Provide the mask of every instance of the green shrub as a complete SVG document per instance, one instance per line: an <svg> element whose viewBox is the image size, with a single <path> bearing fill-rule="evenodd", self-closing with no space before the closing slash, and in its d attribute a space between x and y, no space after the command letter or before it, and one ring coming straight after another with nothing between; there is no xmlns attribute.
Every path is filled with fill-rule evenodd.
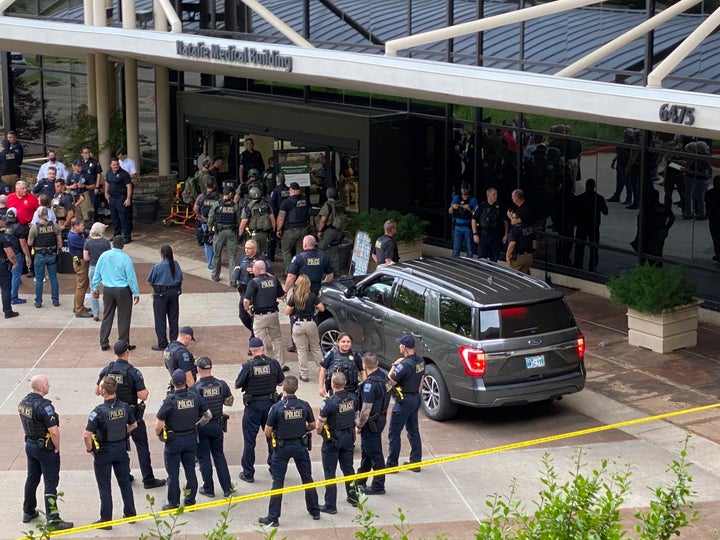
<svg viewBox="0 0 720 540"><path fill-rule="evenodd" d="M421 219L412 214L407 214L396 210L376 209L369 210L371 211L354 214L349 214L348 227L348 233L354 237L356 231L363 231L368 233L372 241L373 241L384 234L383 224L387 220L394 220L397 224L397 233L394 238L399 242L412 242L418 240L422 240L426 235L429 222Z"/></svg>
<svg viewBox="0 0 720 540"><path fill-rule="evenodd" d="M607 281L607 285L610 291L612 301L620 305L646 314L658 314L665 310L670 310L690 303L694 301L696 289L694 285L683 276L681 267L677 266L670 270L666 270L660 267L644 264Z"/></svg>

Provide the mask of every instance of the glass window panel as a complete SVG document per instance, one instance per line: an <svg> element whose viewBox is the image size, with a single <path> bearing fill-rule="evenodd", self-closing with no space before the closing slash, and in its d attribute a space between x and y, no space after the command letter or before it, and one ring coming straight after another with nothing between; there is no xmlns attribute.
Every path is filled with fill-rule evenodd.
<svg viewBox="0 0 720 540"><path fill-rule="evenodd" d="M422 321L425 317L425 288L419 285L408 282L401 282L397 290L394 306L395 310L406 315Z"/></svg>
<svg viewBox="0 0 720 540"><path fill-rule="evenodd" d="M469 306L446 296L441 295L439 307L440 323L441 328L455 334L467 337L472 337L472 308Z"/></svg>

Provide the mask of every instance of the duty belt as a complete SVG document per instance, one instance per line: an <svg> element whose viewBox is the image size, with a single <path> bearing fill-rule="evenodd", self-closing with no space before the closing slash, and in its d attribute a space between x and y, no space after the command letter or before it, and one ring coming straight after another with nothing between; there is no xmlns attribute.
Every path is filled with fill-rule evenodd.
<svg viewBox="0 0 720 540"><path fill-rule="evenodd" d="M273 309L275 310L267 311L255 311L254 315L262 315L276 313L278 312L278 309Z"/></svg>
<svg viewBox="0 0 720 540"><path fill-rule="evenodd" d="M311 318L296 318L296 321L299 322L310 322L314 321L314 318L310 317Z"/></svg>
<svg viewBox="0 0 720 540"><path fill-rule="evenodd" d="M282 442L284 445L295 444L302 444L302 438L303 437L299 438L281 439L277 438L278 443Z"/></svg>
<svg viewBox="0 0 720 540"><path fill-rule="evenodd" d="M153 285L153 291L156 293L160 293L165 292L169 290L177 290L178 286L177 285L167 286Z"/></svg>
<svg viewBox="0 0 720 540"><path fill-rule="evenodd" d="M57 252L57 248L37 248L36 247L35 252L41 254L48 254L55 253Z"/></svg>
<svg viewBox="0 0 720 540"><path fill-rule="evenodd" d="M301 224L288 224L285 228L289 230L293 230L302 229L308 227L309 225L308 223L304 224L300 223Z"/></svg>
<svg viewBox="0 0 720 540"><path fill-rule="evenodd" d="M190 434L195 432L195 428L190 430L179 431L175 431L173 432L177 435L181 435Z"/></svg>
<svg viewBox="0 0 720 540"><path fill-rule="evenodd" d="M237 227L237 225L216 225L217 232L225 230L233 229Z"/></svg>

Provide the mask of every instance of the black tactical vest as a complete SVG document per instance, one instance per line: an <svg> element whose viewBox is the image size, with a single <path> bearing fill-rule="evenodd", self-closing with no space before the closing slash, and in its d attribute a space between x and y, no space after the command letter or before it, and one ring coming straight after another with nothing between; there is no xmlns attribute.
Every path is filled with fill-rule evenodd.
<svg viewBox="0 0 720 540"><path fill-rule="evenodd" d="M250 374L248 378L247 386L245 392L254 397L265 396L269 396L275 392L277 377L277 373L274 373L273 367L265 356L256 356L250 363Z"/></svg>
<svg viewBox="0 0 720 540"><path fill-rule="evenodd" d="M231 226L238 225L237 216L237 209L232 199L227 201L223 201L215 210L215 221L216 225Z"/></svg>
<svg viewBox="0 0 720 540"><path fill-rule="evenodd" d="M363 384L372 384L376 399L373 401L370 416L377 415L385 416L389 406L391 395L388 387L387 376L379 370L377 370L369 375ZM382 399L377 399L377 395L382 395Z"/></svg>
<svg viewBox="0 0 720 540"><path fill-rule="evenodd" d="M94 411L102 420L97 423L99 431L96 435L100 443L111 443L126 440L128 436L127 431L128 417L130 410L126 405L117 399L112 402L105 402L97 406Z"/></svg>
<svg viewBox="0 0 720 540"><path fill-rule="evenodd" d="M47 428L41 418L42 410L47 406L51 405L50 401L45 399L38 394L32 393L24 398L18 406L18 410L22 423L25 434L28 439L35 439L44 438L48 432Z"/></svg>
<svg viewBox="0 0 720 540"><path fill-rule="evenodd" d="M278 424L275 430L276 437L281 440L298 439L302 437L306 432L306 411L299 403L297 399L293 399L283 398L276 406L281 408Z"/></svg>
<svg viewBox="0 0 720 540"><path fill-rule="evenodd" d="M355 422L356 404L356 400L349 394L345 390L340 394L335 394L329 398L332 409L338 412L328 418L328 425L331 431L340 430L347 430L353 427Z"/></svg>
<svg viewBox="0 0 720 540"><path fill-rule="evenodd" d="M37 227L36 232L36 236L34 242L34 248L57 248L57 236L54 224L52 223L39 223L35 225Z"/></svg>
<svg viewBox="0 0 720 540"><path fill-rule="evenodd" d="M223 405L224 401L223 394L223 387L219 380L212 376L205 378L201 378L193 385L192 390L196 392L205 399L214 419L220 418L223 413Z"/></svg>
<svg viewBox="0 0 720 540"><path fill-rule="evenodd" d="M135 380L130 376L129 372L131 367L128 362L115 360L108 367L107 375L113 378L117 382L116 395L118 399L132 406L136 406L138 401L137 392L135 386Z"/></svg>
<svg viewBox="0 0 720 540"><path fill-rule="evenodd" d="M204 196L202 203L200 206L200 212L201 216L207 219L209 215L211 209L220 199L219 193L214 191Z"/></svg>
<svg viewBox="0 0 720 540"><path fill-rule="evenodd" d="M167 428L178 433L193 431L196 423L200 417L198 398L196 394L184 388L167 397L166 400L170 400L174 411L169 415L166 421Z"/></svg>
<svg viewBox="0 0 720 540"><path fill-rule="evenodd" d="M254 302L254 311L257 313L271 312L277 310L277 288L276 279L273 275L265 274L264 275L253 278L257 286L257 291Z"/></svg>
<svg viewBox="0 0 720 540"><path fill-rule="evenodd" d="M294 206L288 213L286 219L286 227L291 228L299 228L307 226L309 224L310 210L309 206L305 197L299 195L290 197L290 199L294 200Z"/></svg>

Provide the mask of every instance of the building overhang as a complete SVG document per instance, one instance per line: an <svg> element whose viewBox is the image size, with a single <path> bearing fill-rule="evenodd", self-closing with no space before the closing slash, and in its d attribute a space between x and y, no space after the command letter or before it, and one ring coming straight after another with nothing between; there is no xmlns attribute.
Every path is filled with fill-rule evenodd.
<svg viewBox="0 0 720 540"><path fill-rule="evenodd" d="M403 58L200 36L193 34L89 26L15 17L0 17L0 50L85 59L88 53L102 53L121 58L131 57L145 64L162 66L176 70L326 87L479 107L487 107L661 131L715 137L720 123L720 98L714 95L676 90L624 85L407 58Z"/></svg>

